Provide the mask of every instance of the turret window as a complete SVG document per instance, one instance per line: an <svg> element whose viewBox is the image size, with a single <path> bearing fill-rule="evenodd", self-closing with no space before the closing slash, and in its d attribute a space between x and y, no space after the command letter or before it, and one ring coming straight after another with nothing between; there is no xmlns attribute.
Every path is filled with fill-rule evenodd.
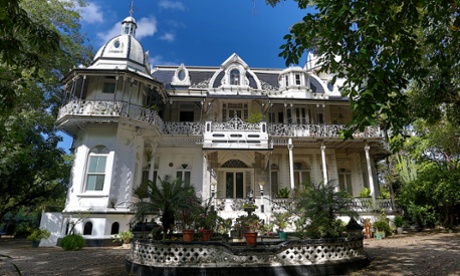
<svg viewBox="0 0 460 276"><path fill-rule="evenodd" d="M105 178L106 172L106 166L108 154L108 150L103 146L99 146L91 150L88 160L87 170L86 177L86 182L85 191L102 191L104 187Z"/></svg>

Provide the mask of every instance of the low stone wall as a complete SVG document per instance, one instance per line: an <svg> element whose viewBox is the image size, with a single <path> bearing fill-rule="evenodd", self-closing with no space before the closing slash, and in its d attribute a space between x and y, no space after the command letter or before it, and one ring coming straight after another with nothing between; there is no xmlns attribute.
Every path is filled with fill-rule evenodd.
<svg viewBox="0 0 460 276"><path fill-rule="evenodd" d="M368 260L363 248L363 240L361 235L361 237L331 239L309 240L292 240L274 243L259 243L254 247L249 247L242 243L200 242L194 242L186 243L182 242L137 240L133 242L130 253L126 260L126 267L129 272L141 275L163 275L179 273L187 273L187 275L241 275L241 273L250 271L252 275L324 275L348 273L368 265Z"/></svg>

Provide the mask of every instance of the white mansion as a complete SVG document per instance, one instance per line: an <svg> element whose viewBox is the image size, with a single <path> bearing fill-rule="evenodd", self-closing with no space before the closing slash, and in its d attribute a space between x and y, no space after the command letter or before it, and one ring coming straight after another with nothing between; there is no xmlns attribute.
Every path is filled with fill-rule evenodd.
<svg viewBox="0 0 460 276"><path fill-rule="evenodd" d="M342 97L339 88L343 80L330 84L331 75L322 73L312 54L306 66L281 69L251 68L235 53L215 67L177 66L157 66L152 71L148 55L135 37L137 23L131 15L122 22L121 34L102 46L89 67L73 69L65 78L66 95L56 123L59 129L72 136L75 156L60 236L66 235L68 221L86 213L84 220L74 228L88 240L110 240L112 234L128 229L132 216L133 189L146 179L154 180L158 177L168 180L178 178L193 185L203 200L215 195L215 203L221 216L232 217L242 213L237 204L249 194L253 194L259 208L256 213L269 219L271 212L276 209L277 193L282 188L295 189L304 181L336 181L354 197L365 187L369 188L374 199L378 193L374 163L388 153L382 132L375 126L354 134L354 139L342 140L338 133L351 118L349 100Z"/></svg>

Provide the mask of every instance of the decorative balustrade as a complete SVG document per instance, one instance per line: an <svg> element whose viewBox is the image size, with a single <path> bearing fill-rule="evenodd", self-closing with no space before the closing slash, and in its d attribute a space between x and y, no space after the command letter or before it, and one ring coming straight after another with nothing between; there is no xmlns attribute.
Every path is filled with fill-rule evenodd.
<svg viewBox="0 0 460 276"><path fill-rule="evenodd" d="M214 132L219 131L224 132L228 131L232 132L236 131L241 132L260 132L261 130L261 124L259 123L249 123L245 122L241 119L239 117L235 117L233 118L227 122L212 122L211 127L211 131Z"/></svg>
<svg viewBox="0 0 460 276"><path fill-rule="evenodd" d="M164 135L165 134L180 135L202 135L203 133L203 124L199 122L165 122L163 130Z"/></svg>
<svg viewBox="0 0 460 276"><path fill-rule="evenodd" d="M329 274L343 274L336 270L337 266L342 268L355 263L353 270L357 270L356 265L362 266L367 264L367 257L364 251L362 236L346 238L310 240L292 240L280 243L262 243L256 247L248 247L240 243L202 242L194 242L190 243L169 241L159 241L137 240L133 242L130 253L127 257L128 268L130 272L141 271L151 275L160 275L167 272L172 268L176 274L190 274L192 268L203 269L213 269L217 268L222 269L256 268L260 270L267 269L280 269L284 272L294 266L298 268L297 272L304 274L313 267L319 265Z"/></svg>
<svg viewBox="0 0 460 276"><path fill-rule="evenodd" d="M117 101L89 101L78 100L74 101L71 101L61 108L58 115L58 121L65 116L71 115L74 116L89 116L112 117L127 117L153 125L157 125L160 129L164 128L162 120L155 111L125 102Z"/></svg>
<svg viewBox="0 0 460 276"><path fill-rule="evenodd" d="M332 125L320 124L322 125L314 124L268 124L268 130L269 134L273 136L290 137L324 137L335 138L340 136L340 132L346 129L346 125ZM383 132L377 127L367 126L364 132L355 132L352 137L359 138L379 138L383 137Z"/></svg>
<svg viewBox="0 0 460 276"><path fill-rule="evenodd" d="M374 203L371 198L353 198L352 201L351 210L352 210L359 213L367 213L385 211L386 213L390 213L394 211L393 209L393 205L391 199L376 199Z"/></svg>

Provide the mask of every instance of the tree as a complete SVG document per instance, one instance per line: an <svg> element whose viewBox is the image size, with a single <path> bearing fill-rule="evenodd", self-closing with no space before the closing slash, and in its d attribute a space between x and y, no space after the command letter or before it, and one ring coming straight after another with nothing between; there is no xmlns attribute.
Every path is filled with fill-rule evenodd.
<svg viewBox="0 0 460 276"><path fill-rule="evenodd" d="M200 202L196 195L193 186L185 184L183 181L177 178L171 182L158 178L159 180L158 186L156 181L148 181L146 185L144 184L135 189L134 195L140 200L134 203L134 209L135 211L134 220L142 222L148 215L159 216L162 223L164 234L171 236L177 213L182 210L193 211L193 207L198 207Z"/></svg>
<svg viewBox="0 0 460 276"><path fill-rule="evenodd" d="M458 49L460 37L460 1L412 0L357 1L341 0L297 0L299 8L304 9L309 5L314 5L314 13L307 13L303 20L291 27L290 33L285 36L286 43L281 46L280 56L285 57L287 65L299 62L299 57L306 51L310 51L318 55L325 71L336 73L336 77L347 77L342 91L343 95L349 97L354 114L345 137L351 137L352 132L357 129L363 130L365 126L379 124L383 128L396 133L408 125L412 116L427 116L436 122L443 107L453 114L451 118L460 123L460 95L459 91L460 53ZM408 96L406 92L409 87L413 90L413 101L420 107L414 112L410 112L408 105ZM267 0L268 4L274 6L282 0Z"/></svg>
<svg viewBox="0 0 460 276"><path fill-rule="evenodd" d="M341 236L342 232L344 228L338 219L338 215L347 215L351 217L357 216L356 212L350 210L351 202L351 198L349 198L346 191L338 191L336 182L330 181L326 184L324 183L314 184L310 182L305 182L296 200L296 209L295 213L300 217L308 218L309 222L307 226L305 226L306 235L310 238L333 238Z"/></svg>
<svg viewBox="0 0 460 276"><path fill-rule="evenodd" d="M6 213L22 206L38 206L51 199L64 197L70 172L70 163L63 150L56 147L61 138L57 135L54 123L63 91L60 79L76 64L89 63L91 48L83 45L84 37L78 33L79 27L78 23L79 15L74 9L77 4L84 5L82 2L52 0L48 1L28 0L21 1L13 0L2 0L0 7L0 86L0 148L0 219Z"/></svg>
<svg viewBox="0 0 460 276"><path fill-rule="evenodd" d="M414 125L413 131L418 134L407 139L401 151L402 155L398 156L396 170L400 186L396 189L398 203L414 221L418 222L421 227L432 226L438 223L447 228L453 228L455 217L459 215L460 201L459 181L460 177L460 139L459 135L460 129L458 125L453 125L444 115L436 125L428 124L426 120L418 119Z"/></svg>

